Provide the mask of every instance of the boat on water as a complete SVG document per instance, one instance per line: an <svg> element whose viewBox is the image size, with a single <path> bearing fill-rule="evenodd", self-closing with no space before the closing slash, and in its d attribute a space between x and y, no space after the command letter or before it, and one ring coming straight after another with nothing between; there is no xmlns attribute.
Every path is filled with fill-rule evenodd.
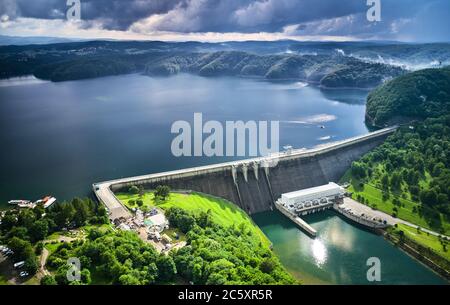
<svg viewBox="0 0 450 305"><path fill-rule="evenodd" d="M32 202L28 200L11 200L7 202L11 205L15 205L20 208L33 208L37 205L39 204L43 204L44 208L48 208L49 207L56 202L56 198L51 196L47 196L42 199L40 199L34 202Z"/></svg>
<svg viewBox="0 0 450 305"><path fill-rule="evenodd" d="M8 204L13 205L21 205L28 204L31 202L28 200L12 200L8 201Z"/></svg>

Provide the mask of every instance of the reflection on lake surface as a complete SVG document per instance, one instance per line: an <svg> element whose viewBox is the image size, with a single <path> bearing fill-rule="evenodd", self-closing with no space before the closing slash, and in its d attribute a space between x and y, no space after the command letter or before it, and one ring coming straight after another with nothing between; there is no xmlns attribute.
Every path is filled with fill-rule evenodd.
<svg viewBox="0 0 450 305"><path fill-rule="evenodd" d="M319 234L314 240L298 229L292 222L277 211L255 214L253 217L255 221L272 242L274 250L283 264L292 274L305 283L324 284L371 284L366 277L366 273L369 268L366 264L368 257L378 257L381 262L381 284L446 284L442 278L389 243L382 237L364 230L349 223L333 212L326 211L306 216L302 218L315 228Z"/></svg>

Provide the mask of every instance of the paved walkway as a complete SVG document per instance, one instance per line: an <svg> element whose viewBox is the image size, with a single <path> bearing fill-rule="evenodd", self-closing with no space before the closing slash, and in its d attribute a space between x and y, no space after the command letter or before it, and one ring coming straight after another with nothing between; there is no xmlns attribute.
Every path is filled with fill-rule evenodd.
<svg viewBox="0 0 450 305"><path fill-rule="evenodd" d="M398 218L395 218L388 214L379 210L375 210L348 197L344 197L344 203L340 206L349 208L357 214L365 213L363 214L368 215L373 218L374 217L379 218L385 220L389 225L402 224L412 227L416 229L420 226ZM427 229L421 227L421 231L428 233L435 236L446 236L431 230Z"/></svg>
<svg viewBox="0 0 450 305"><path fill-rule="evenodd" d="M98 189L95 192L97 197L107 208L109 212L109 218L113 221L117 219L122 217L127 219L133 216L131 213L117 198L110 189L110 183L102 183L97 185Z"/></svg>

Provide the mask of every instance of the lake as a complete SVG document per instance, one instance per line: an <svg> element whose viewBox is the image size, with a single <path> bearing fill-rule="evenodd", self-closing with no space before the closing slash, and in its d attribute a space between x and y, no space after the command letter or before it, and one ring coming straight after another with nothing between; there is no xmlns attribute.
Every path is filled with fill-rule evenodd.
<svg viewBox="0 0 450 305"><path fill-rule="evenodd" d="M420 263L410 257L405 253L391 244L382 237L374 234L350 223L331 211L321 212L301 217L316 229L318 234L314 240L300 230L287 218L277 211L255 214L253 218L273 244L273 249L285 267L297 278L306 284L394 284L446 284L445 280ZM367 277L367 271L369 267L365 264L370 257L380 258L381 282L368 282Z"/></svg>
<svg viewBox="0 0 450 305"><path fill-rule="evenodd" d="M6 208L9 199L37 199L48 194L54 195L61 201L77 196L90 196L92 183L117 178L177 169L237 159L221 157L174 157L171 152L171 143L175 135L171 133L171 124L178 120L193 121L194 112L202 112L204 120L232 121L241 120L280 120L280 146L291 145L295 148L308 147L367 133L364 119L366 91L352 90L336 90L326 91L298 82L274 82L235 78L207 78L183 74L165 78L155 78L139 75L130 75L56 83L41 81L31 77L0 81L0 188L0 207ZM382 283L443 283L440 278L380 237L350 225L335 215L326 213L305 217L318 231L319 238L312 240L281 215L274 212L255 215L255 220L272 242L275 251L289 271L306 283L365 283L365 261L369 256L379 256L382 260Z"/></svg>
<svg viewBox="0 0 450 305"><path fill-rule="evenodd" d="M170 133L173 121L182 120L192 122L194 112L203 112L203 120L240 121L280 120L280 146L291 145L295 148L308 147L367 133L364 119L366 91L352 90L336 90L326 91L298 82L274 82L237 78L207 78L185 74L175 76L155 78L141 75L125 75L86 80L55 83L38 80L32 77L0 81L0 142L2 146L0 153L0 206L5 207L7 201L13 199L26 199L35 200L47 194L55 195L59 200L90 195L92 183L117 178L177 169L237 159L228 157L174 157L171 152L171 143L175 135Z"/></svg>

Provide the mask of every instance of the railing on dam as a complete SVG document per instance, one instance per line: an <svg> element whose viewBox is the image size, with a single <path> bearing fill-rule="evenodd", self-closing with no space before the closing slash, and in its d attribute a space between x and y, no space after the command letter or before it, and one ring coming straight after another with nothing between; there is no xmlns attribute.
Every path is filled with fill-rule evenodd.
<svg viewBox="0 0 450 305"><path fill-rule="evenodd" d="M301 189L335 180L330 175L337 176L350 162L377 145L398 127L394 126L341 141L318 146L311 149L302 149L279 153L266 157L260 157L229 162L138 176L111 180L93 184L93 189L98 199L106 205L110 210L116 209L122 213L124 209L119 200L114 196L113 192L133 185L146 185L160 183L174 182L172 188L180 189L187 188L221 197L234 202L249 213L271 209L275 198L280 193ZM344 151L351 151L346 153L336 153L343 155L334 159L329 157L330 152ZM294 177L301 172L305 175L313 175L308 177ZM221 183L214 183L210 179L219 179ZM323 159L318 163L312 163L319 157ZM269 167L273 162L278 162L276 167ZM308 166L306 161L297 162L301 160L312 160ZM339 171L332 172L334 167L339 168ZM316 177L313 177L314 173L315 169L317 170ZM189 184L195 179L195 185ZM255 172L251 176L247 172ZM358 147L366 147L359 150ZM260 194L254 195L255 191Z"/></svg>
<svg viewBox="0 0 450 305"><path fill-rule="evenodd" d="M256 163L264 164L264 162L270 163L271 161L275 161L313 156L316 154L323 153L370 139L384 135L393 133L397 128L397 126L393 126L375 131L364 135L354 137L344 140L321 145L310 149L298 149L287 152L281 152L275 155L263 157L259 157L241 160L214 164L171 171L138 176L116 179L93 184L95 185L106 184L113 185L123 183L138 182L144 180L161 177L174 176L188 176L223 170L225 167L230 169L234 166L246 165Z"/></svg>

